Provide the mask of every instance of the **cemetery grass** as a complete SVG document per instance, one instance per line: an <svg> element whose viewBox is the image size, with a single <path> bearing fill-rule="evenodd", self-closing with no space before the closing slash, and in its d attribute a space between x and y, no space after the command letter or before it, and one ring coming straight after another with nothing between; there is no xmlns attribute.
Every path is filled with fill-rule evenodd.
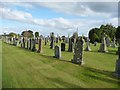
<svg viewBox="0 0 120 90"><path fill-rule="evenodd" d="M73 57L73 53L69 52L67 52L67 46L65 52L62 52L62 58L60 59L53 58L54 54L54 50L50 49L49 50L49 45L43 45L43 52L41 53L33 52L26 49L25 49L4 43L3 42L2 49L2 87L5 88L118 88L119 86L119 79L113 76L113 74L115 70L115 64L117 57L115 54L117 50L117 48L108 47L109 52L107 53L102 53L98 52L99 46L99 45L95 47L96 46L91 45L91 47L92 51L90 52L85 51L83 58L84 56L85 65L81 66L70 62Z"/></svg>

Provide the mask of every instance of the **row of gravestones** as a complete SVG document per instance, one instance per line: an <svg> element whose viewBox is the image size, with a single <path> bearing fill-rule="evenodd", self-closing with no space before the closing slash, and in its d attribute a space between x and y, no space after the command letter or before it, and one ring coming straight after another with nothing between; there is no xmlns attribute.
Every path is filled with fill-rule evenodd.
<svg viewBox="0 0 120 90"><path fill-rule="evenodd" d="M83 59L83 46L84 42L83 38L78 38L75 43L74 51L74 55L72 60L70 60L74 63L82 65L84 64ZM54 52L55 56L53 57L57 58L61 58L61 51L65 51L65 43L61 43L61 47L57 45L56 44ZM36 47L35 43L36 45L36 40L34 39L27 39L27 44L27 49L34 51L36 51ZM19 42L19 39L15 38L10 38L6 37L5 42L9 43L10 44L14 44L12 45L18 46ZM120 74L120 48L118 48L118 52L119 56L118 60L116 62L116 71L115 76L116 74L119 78ZM107 52L106 45L105 37L103 35L103 39L102 42L100 46L100 49L97 51L102 52ZM38 40L38 48L37 52L41 53L42 51L42 40L40 37ZM21 43L21 47L24 48L26 47L25 40L26 42L26 39L25 38L21 38L20 43ZM69 40L69 47L68 51L71 51L71 53L73 49L70 48L73 48L73 41L72 43L70 38ZM89 40L88 38L86 45L87 43L87 46L85 50L91 50L89 46ZM51 40L50 48L54 48L54 40Z"/></svg>

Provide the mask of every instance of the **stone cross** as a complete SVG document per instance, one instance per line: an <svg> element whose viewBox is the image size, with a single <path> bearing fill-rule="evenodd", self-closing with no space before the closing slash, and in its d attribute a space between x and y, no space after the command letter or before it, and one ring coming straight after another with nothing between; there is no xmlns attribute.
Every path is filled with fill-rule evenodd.
<svg viewBox="0 0 120 90"><path fill-rule="evenodd" d="M55 52L55 56L53 57L57 58L61 58L61 50L60 46L56 45L55 47L54 54Z"/></svg>
<svg viewBox="0 0 120 90"><path fill-rule="evenodd" d="M82 65L84 64L83 59L83 45L84 41L83 41L82 37L79 37L76 42L74 50L74 55L72 60L70 60L74 63Z"/></svg>

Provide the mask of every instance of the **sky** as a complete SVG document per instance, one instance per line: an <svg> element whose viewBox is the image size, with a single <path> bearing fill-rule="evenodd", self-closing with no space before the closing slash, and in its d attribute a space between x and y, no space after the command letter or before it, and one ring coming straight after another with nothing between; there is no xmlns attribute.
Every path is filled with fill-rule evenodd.
<svg viewBox="0 0 120 90"><path fill-rule="evenodd" d="M7 1L5 0L5 2L0 2L0 34L14 32L20 34L22 33L20 32L27 30L31 30L34 32L38 31L41 34L45 36L49 35L52 31L53 33L54 31L55 35L72 35L77 30L79 35L85 34L83 35L87 36L90 29L97 27L98 28L103 24L110 24L110 23L116 27L118 26L118 2L77 2L79 1L71 2L47 2L40 2L36 1L30 2L17 2L16 0L12 0L12 2Z"/></svg>

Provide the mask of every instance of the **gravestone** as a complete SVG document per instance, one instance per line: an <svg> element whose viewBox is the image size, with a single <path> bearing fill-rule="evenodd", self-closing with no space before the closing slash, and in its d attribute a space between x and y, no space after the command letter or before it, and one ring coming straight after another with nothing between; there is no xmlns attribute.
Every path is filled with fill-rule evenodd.
<svg viewBox="0 0 120 90"><path fill-rule="evenodd" d="M60 46L56 45L55 47L54 54L55 52L55 56L53 57L57 58L61 58L61 50Z"/></svg>
<svg viewBox="0 0 120 90"><path fill-rule="evenodd" d="M105 52L103 53L108 52L107 49L105 37L105 34L103 34L103 35L102 39L103 37L102 42L98 51L99 52Z"/></svg>
<svg viewBox="0 0 120 90"><path fill-rule="evenodd" d="M61 43L61 51L65 51L65 43Z"/></svg>
<svg viewBox="0 0 120 90"><path fill-rule="evenodd" d="M50 49L54 49L54 39L51 40Z"/></svg>
<svg viewBox="0 0 120 90"><path fill-rule="evenodd" d="M68 48L68 52L73 52L74 50L73 51L74 47L74 44L71 39L70 37L69 39L69 43Z"/></svg>
<svg viewBox="0 0 120 90"><path fill-rule="evenodd" d="M21 47L23 47L23 37L20 38Z"/></svg>
<svg viewBox="0 0 120 90"><path fill-rule="evenodd" d="M74 63L82 65L84 64L83 59L83 45L84 41L83 41L82 37L79 37L76 42L74 50L74 55L72 61L71 59L72 63Z"/></svg>
<svg viewBox="0 0 120 90"><path fill-rule="evenodd" d="M29 39L27 39L27 48L25 49L29 49Z"/></svg>
<svg viewBox="0 0 120 90"><path fill-rule="evenodd" d="M13 46L13 36L11 39L11 43Z"/></svg>
<svg viewBox="0 0 120 90"><path fill-rule="evenodd" d="M36 52L41 53L42 53L42 39L40 39L42 38L38 39L38 51ZM46 39L46 38L45 37L45 39Z"/></svg>
<svg viewBox="0 0 120 90"><path fill-rule="evenodd" d="M90 41L88 37L87 39L85 51L91 51L90 44L90 42L88 41Z"/></svg>
<svg viewBox="0 0 120 90"><path fill-rule="evenodd" d="M52 31L51 38L50 49L54 49L54 33Z"/></svg>
<svg viewBox="0 0 120 90"><path fill-rule="evenodd" d="M118 59L116 61L116 65L115 72L115 76L120 77L120 45L118 48Z"/></svg>
<svg viewBox="0 0 120 90"><path fill-rule="evenodd" d="M29 50L31 50L31 46L32 40L30 37L29 42Z"/></svg>
<svg viewBox="0 0 120 90"><path fill-rule="evenodd" d="M45 45L47 45L47 38L45 38Z"/></svg>
<svg viewBox="0 0 120 90"><path fill-rule="evenodd" d="M13 45L16 46L16 38L14 36L13 41Z"/></svg>
<svg viewBox="0 0 120 90"><path fill-rule="evenodd" d="M56 37L56 43L58 43L59 39L60 38Z"/></svg>
<svg viewBox="0 0 120 90"><path fill-rule="evenodd" d="M32 43L31 48L32 51L36 51L36 43L35 39L32 39Z"/></svg>
<svg viewBox="0 0 120 90"><path fill-rule="evenodd" d="M25 38L23 36L23 48L25 48Z"/></svg>
<svg viewBox="0 0 120 90"><path fill-rule="evenodd" d="M111 46L110 38L108 36L106 39L106 43L107 47Z"/></svg>

